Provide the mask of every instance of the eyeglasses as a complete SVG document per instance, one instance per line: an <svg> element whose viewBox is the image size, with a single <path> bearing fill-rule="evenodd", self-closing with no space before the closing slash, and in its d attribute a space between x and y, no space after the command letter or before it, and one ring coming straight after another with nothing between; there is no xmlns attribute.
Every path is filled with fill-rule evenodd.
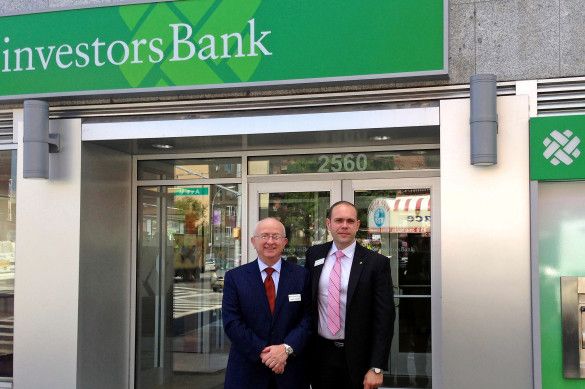
<svg viewBox="0 0 585 389"><path fill-rule="evenodd" d="M278 241L286 238L285 236L278 234L263 234L259 235L255 235L255 238L257 238L263 241L267 241L271 239L275 241Z"/></svg>

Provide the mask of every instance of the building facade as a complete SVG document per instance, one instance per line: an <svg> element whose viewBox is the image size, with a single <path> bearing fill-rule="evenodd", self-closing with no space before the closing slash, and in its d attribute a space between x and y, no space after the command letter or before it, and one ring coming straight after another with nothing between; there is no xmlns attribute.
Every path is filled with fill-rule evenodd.
<svg viewBox="0 0 585 389"><path fill-rule="evenodd" d="M221 327L221 296L225 271L256 258L248 239L255 222L266 215L281 218L288 232L287 260L303 263L305 248L328 239L324 223L326 207L339 200L354 201L360 212L359 242L390 257L398 319L384 388L580 388L584 382L567 371L567 360L578 358L585 340L563 334L563 315L578 318L578 310L561 298L561 278L584 276L583 175L539 175L533 161L544 154L548 165L567 169L580 164L580 120L564 122L562 118L583 113L585 81L583 11L579 1L433 1L312 4L196 1L44 1L0 1L3 44L0 48L0 99L1 255L0 388L221 388L230 344ZM497 163L486 167L470 164L470 76L493 73L497 78ZM32 178L29 170L30 112L23 102L46 102L48 133L59 135L58 152L48 154L48 178ZM538 126L545 126L543 139L529 140ZM288 55L286 65L279 61L277 47ZM126 38L112 37L119 23ZM172 44L157 34L164 29ZM286 26L279 33L270 24Z"/></svg>

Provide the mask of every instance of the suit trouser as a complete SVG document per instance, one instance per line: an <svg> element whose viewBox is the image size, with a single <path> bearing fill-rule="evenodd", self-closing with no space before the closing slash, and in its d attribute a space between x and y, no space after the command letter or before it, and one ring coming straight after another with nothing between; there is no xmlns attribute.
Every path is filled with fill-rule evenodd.
<svg viewBox="0 0 585 389"><path fill-rule="evenodd" d="M276 380L274 376L271 376L269 380L268 389L278 389L278 384L277 386Z"/></svg>
<svg viewBox="0 0 585 389"><path fill-rule="evenodd" d="M335 342L319 337L317 339L317 348L318 352L315 353L313 367L313 372L312 389L363 389L363 382L352 382L350 375L344 348L342 345L343 342Z"/></svg>

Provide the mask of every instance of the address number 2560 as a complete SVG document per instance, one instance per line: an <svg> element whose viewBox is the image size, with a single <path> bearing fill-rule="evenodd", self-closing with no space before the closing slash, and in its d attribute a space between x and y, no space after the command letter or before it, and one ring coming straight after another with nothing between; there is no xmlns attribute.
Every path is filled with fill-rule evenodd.
<svg viewBox="0 0 585 389"><path fill-rule="evenodd" d="M318 157L319 165L318 172L324 173L333 172L340 172L344 171L348 172L357 171L365 171L368 165L367 156L366 154L361 153L356 155L352 154L344 154L322 155Z"/></svg>

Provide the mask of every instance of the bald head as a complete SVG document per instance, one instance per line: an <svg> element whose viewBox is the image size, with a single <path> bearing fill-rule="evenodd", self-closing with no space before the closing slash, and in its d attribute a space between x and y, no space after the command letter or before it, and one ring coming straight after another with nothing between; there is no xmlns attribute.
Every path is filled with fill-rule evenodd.
<svg viewBox="0 0 585 389"><path fill-rule="evenodd" d="M276 228L279 228L280 230L278 233L284 237L286 234L284 225L278 219L271 217L266 217L268 218L261 219L257 224L255 230L254 235L259 235L259 230L260 230L265 226L270 225Z"/></svg>
<svg viewBox="0 0 585 389"><path fill-rule="evenodd" d="M258 256L266 265L271 266L278 262L288 241L285 236L285 229L283 224L276 218L266 218L259 221L256 226L254 235L251 239L251 242L257 252Z"/></svg>

